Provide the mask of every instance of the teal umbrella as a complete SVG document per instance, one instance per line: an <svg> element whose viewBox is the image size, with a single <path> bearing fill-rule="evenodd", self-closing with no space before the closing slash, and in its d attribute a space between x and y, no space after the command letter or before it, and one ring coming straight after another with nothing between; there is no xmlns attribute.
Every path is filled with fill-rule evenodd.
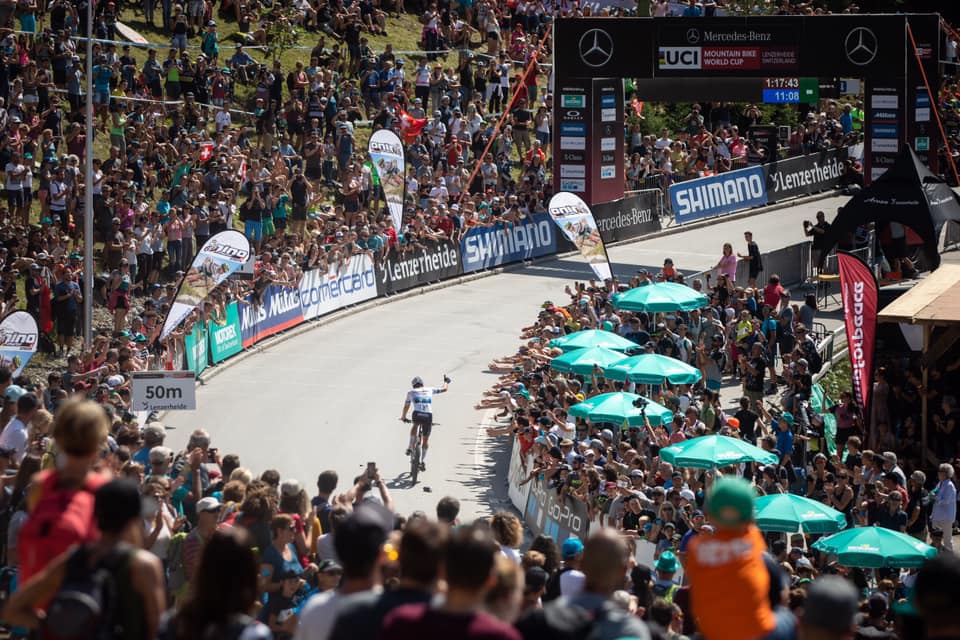
<svg viewBox="0 0 960 640"><path fill-rule="evenodd" d="M642 396L625 392L616 392L599 395L589 398L585 401L572 406L568 412L571 416L588 419L593 423L608 423L621 425L626 421L629 426L642 426L644 422L640 409L634 406L633 402ZM648 419L652 425L667 424L673 420L673 413L667 408L647 399L647 404L644 410Z"/></svg>
<svg viewBox="0 0 960 640"><path fill-rule="evenodd" d="M708 300L706 296L685 285L668 282L662 282L638 287L613 296L613 306L619 309L650 312L692 311L707 306Z"/></svg>
<svg viewBox="0 0 960 640"><path fill-rule="evenodd" d="M628 380L632 382L643 384L662 384L665 379L673 384L695 384L702 378L700 370L685 363L675 358L658 354L639 354L616 362L604 368L604 377L620 381Z"/></svg>
<svg viewBox="0 0 960 640"><path fill-rule="evenodd" d="M820 551L838 556L838 563L844 566L867 568L903 568L920 567L927 559L936 555L936 549L907 534L885 528L873 526L851 528L814 542L812 547Z"/></svg>
<svg viewBox="0 0 960 640"><path fill-rule="evenodd" d="M619 351L625 351L640 348L637 344L612 332L593 329L576 332L551 340L548 346L561 348L564 352L576 349L602 347Z"/></svg>
<svg viewBox="0 0 960 640"><path fill-rule="evenodd" d="M847 522L844 514L820 502L801 496L787 493L762 496L755 501L756 523L761 531L792 533L801 532L811 534L830 534L846 528Z"/></svg>
<svg viewBox="0 0 960 640"><path fill-rule="evenodd" d="M759 462L765 464L775 464L780 460L776 452L768 452L745 441L723 435L708 435L679 442L659 450L661 459L679 467L708 469L749 462Z"/></svg>
<svg viewBox="0 0 960 640"><path fill-rule="evenodd" d="M623 360L623 353L603 347L575 349L553 359L550 364L551 368L560 371L586 376L590 375L595 365L603 368L615 362Z"/></svg>

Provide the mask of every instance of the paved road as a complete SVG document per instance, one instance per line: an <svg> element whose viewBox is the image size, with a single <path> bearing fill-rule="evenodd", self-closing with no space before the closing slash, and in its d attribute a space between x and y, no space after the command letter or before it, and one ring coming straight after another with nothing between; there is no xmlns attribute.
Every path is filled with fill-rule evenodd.
<svg viewBox="0 0 960 640"><path fill-rule="evenodd" d="M312 494L317 473L330 467L340 472L341 488L362 472L369 460L377 463L401 513L421 509L432 512L438 498L450 493L461 499L463 516L469 518L495 510L505 498L504 471L496 467L505 464L504 443L488 441L479 424L484 415L471 408L495 377L483 371L490 359L516 350L518 329L532 321L543 299L561 299L566 282L585 277L589 271L574 257L542 263L371 309L272 346L221 373L198 391L198 411L169 413L165 421L176 429L168 436L170 446L182 447L192 428L207 427L220 451L239 453L242 464L257 472L276 467L284 477L299 478ZM617 275L628 276L641 266L657 267L668 254L683 270L700 270L714 266L724 241L732 241L737 251L744 251L742 231L752 230L762 252L783 247L802 240L801 222L824 208L830 220L846 198L833 198L739 220L719 222L702 229L612 248L609 253ZM397 421L411 377L421 374L429 384L440 384L443 372L454 379L450 392L435 399L437 421L421 483L411 488L405 480L407 427Z"/></svg>

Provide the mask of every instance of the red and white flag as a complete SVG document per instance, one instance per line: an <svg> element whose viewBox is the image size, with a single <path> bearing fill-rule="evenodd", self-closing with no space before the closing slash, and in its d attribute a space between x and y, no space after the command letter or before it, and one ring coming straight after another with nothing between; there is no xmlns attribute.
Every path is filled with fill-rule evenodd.
<svg viewBox="0 0 960 640"><path fill-rule="evenodd" d="M213 158L214 150L214 142L205 142L201 144L200 151L200 161L204 163L207 162Z"/></svg>
<svg viewBox="0 0 960 640"><path fill-rule="evenodd" d="M403 141L408 144L412 143L415 139L422 131L426 123L426 118L415 118L404 110L400 112L400 125Z"/></svg>

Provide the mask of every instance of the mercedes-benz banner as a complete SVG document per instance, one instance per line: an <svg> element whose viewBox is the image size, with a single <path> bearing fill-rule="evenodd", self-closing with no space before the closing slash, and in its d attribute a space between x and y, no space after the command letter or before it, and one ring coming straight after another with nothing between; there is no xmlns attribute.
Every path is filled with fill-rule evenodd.
<svg viewBox="0 0 960 640"><path fill-rule="evenodd" d="M641 237L661 229L660 221L662 205L658 190L648 190L609 202L594 204L591 208L603 242L612 242Z"/></svg>
<svg viewBox="0 0 960 640"><path fill-rule="evenodd" d="M427 242L422 246L401 253L395 249L391 250L385 259L375 264L378 295L387 295L415 287L454 277L461 274L461 264L458 244L446 239L439 242Z"/></svg>

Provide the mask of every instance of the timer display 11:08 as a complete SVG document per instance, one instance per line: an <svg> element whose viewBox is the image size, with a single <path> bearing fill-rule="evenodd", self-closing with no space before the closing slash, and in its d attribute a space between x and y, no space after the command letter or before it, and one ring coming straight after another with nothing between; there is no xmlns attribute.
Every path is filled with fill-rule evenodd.
<svg viewBox="0 0 960 640"><path fill-rule="evenodd" d="M799 89L764 89L762 95L762 102L769 104L779 104L800 103L800 94Z"/></svg>

